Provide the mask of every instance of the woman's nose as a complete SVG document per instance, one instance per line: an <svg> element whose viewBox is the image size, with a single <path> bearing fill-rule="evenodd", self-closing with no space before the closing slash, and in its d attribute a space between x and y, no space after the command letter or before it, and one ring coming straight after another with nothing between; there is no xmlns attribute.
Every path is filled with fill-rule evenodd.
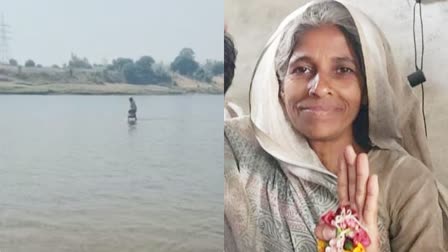
<svg viewBox="0 0 448 252"><path fill-rule="evenodd" d="M309 96L322 97L326 95L332 95L333 93L329 84L330 84L327 78L323 78L323 76L318 74L316 74L314 78L308 83L308 88Z"/></svg>

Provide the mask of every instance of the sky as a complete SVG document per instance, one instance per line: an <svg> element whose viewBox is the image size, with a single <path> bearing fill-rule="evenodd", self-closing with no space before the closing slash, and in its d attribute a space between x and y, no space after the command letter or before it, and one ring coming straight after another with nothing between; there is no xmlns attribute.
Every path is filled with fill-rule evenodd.
<svg viewBox="0 0 448 252"><path fill-rule="evenodd" d="M28 58L45 66L67 63L72 52L80 57L87 57L91 63L102 64L118 57L127 57L135 60L144 55L152 56L157 63L162 61L166 64L172 62L182 48L189 47L193 49L199 62L203 62L207 59L223 60L223 41L224 11L223 0L98 0L0 0L0 10L8 27L8 58L14 58L22 65Z"/></svg>

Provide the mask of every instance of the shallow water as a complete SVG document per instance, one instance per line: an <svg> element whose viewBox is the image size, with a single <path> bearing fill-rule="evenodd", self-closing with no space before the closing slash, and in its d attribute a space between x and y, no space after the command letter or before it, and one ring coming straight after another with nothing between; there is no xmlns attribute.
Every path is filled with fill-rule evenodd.
<svg viewBox="0 0 448 252"><path fill-rule="evenodd" d="M128 125L126 117L129 104L126 96L22 96L9 95L0 97L0 113L3 118L0 123L0 251L214 251L222 251L223 243L223 96L203 95L173 96L135 96L138 109L138 122L134 125Z"/></svg>

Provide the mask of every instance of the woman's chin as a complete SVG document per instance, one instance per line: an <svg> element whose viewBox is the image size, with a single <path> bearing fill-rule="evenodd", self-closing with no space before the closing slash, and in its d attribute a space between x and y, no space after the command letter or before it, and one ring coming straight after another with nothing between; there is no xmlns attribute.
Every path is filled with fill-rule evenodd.
<svg viewBox="0 0 448 252"><path fill-rule="evenodd" d="M310 128L299 130L307 139L309 141L329 141L337 139L338 136L341 135L338 131L330 129L327 126L323 128L322 127L318 127Z"/></svg>

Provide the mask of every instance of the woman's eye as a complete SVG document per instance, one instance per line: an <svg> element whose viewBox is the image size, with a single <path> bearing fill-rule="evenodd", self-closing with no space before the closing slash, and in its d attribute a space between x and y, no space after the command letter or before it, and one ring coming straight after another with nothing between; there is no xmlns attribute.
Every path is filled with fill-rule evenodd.
<svg viewBox="0 0 448 252"><path fill-rule="evenodd" d="M312 72L312 69L308 67L297 67L294 71L294 73L301 74L308 74Z"/></svg>
<svg viewBox="0 0 448 252"><path fill-rule="evenodd" d="M345 67L339 67L337 70L338 73L350 73L354 72L351 68Z"/></svg>

